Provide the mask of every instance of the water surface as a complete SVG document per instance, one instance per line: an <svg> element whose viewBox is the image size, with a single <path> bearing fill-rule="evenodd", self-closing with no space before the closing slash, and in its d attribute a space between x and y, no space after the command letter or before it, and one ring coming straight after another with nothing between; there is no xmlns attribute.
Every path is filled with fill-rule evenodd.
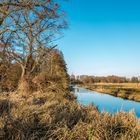
<svg viewBox="0 0 140 140"><path fill-rule="evenodd" d="M106 111L114 114L115 113L120 111L124 111L129 112L127 111L134 110L135 112L137 117L140 117L140 103L138 102L127 100L125 100L121 98L112 96L107 94L104 94L93 91L87 89L76 87L74 87L74 92L77 97L78 102L84 105L94 104L94 105L98 107L98 108L101 112Z"/></svg>

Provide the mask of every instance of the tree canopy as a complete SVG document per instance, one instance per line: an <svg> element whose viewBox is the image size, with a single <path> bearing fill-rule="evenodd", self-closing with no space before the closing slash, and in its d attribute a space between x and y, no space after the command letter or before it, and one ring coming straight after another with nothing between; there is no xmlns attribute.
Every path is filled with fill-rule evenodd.
<svg viewBox="0 0 140 140"><path fill-rule="evenodd" d="M58 38L62 30L66 28L67 24L65 20L65 13L61 8L61 4L62 0L7 0L1 0L0 3L0 47L2 51L4 51L4 53L2 52L2 56L4 54L6 59L10 59L11 63L15 63L19 64L22 70L21 79L25 77L30 77L36 70L45 60L46 56L52 50L57 46L52 42ZM51 48L47 50L45 48Z"/></svg>

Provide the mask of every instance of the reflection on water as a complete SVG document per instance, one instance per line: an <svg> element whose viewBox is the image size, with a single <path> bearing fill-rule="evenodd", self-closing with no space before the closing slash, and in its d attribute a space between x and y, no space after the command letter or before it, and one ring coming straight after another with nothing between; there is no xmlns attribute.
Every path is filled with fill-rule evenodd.
<svg viewBox="0 0 140 140"><path fill-rule="evenodd" d="M82 88L76 87L74 88L75 94L77 97L78 102L84 105L92 104L96 105L101 112L104 111L110 112L111 113L115 113L121 111L127 111L134 110L137 116L140 117L140 103L133 101L127 100L123 100L125 99L120 98L105 94L99 93L89 90Z"/></svg>

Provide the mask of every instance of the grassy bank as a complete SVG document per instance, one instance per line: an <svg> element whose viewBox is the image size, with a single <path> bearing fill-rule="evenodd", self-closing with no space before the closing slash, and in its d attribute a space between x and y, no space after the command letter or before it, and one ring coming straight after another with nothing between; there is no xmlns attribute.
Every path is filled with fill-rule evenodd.
<svg viewBox="0 0 140 140"><path fill-rule="evenodd" d="M128 113L122 112L115 114L117 115L112 115L108 113L100 113L97 108L91 105L86 107L81 105L77 104L75 96L71 93L61 90L57 90L53 87L52 91L50 90L43 93L39 92L35 92L29 95L24 94L24 95L17 93L12 93L0 94L0 139L3 140L64 140L121 140L119 139L126 140L136 140L140 139L140 120L136 118L133 112Z"/></svg>
<svg viewBox="0 0 140 140"><path fill-rule="evenodd" d="M126 99L132 100L140 102L140 84L134 83L97 83L93 84L79 85L82 87L95 91L108 94L118 97L120 97Z"/></svg>

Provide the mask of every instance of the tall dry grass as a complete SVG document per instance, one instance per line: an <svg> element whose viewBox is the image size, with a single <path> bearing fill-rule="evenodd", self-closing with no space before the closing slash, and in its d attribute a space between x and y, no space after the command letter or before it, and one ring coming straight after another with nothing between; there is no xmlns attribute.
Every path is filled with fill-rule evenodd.
<svg viewBox="0 0 140 140"><path fill-rule="evenodd" d="M67 93L59 89L54 91L50 90L43 93L37 92L23 96L22 94L14 93L9 94L9 96L5 95L0 95L0 139L3 140L140 140L140 120L136 118L134 113L132 112L127 113L123 112L117 113L116 115L112 115L108 113L100 113L97 108L92 105L87 106L87 107L77 104L75 96L71 93L67 92Z"/></svg>

